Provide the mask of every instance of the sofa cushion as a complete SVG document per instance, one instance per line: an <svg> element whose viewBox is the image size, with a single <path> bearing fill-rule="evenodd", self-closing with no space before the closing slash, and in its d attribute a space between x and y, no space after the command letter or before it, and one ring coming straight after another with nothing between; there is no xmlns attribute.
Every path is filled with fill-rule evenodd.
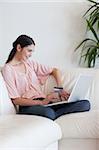
<svg viewBox="0 0 99 150"><path fill-rule="evenodd" d="M99 138L99 112L98 110L96 111L92 111L80 113L76 113L72 114L64 115L58 118L56 121L60 126L62 131L63 138Z"/></svg>
<svg viewBox="0 0 99 150"><path fill-rule="evenodd" d="M8 92L3 78L1 72L0 73L0 115L3 114L15 114L16 112L14 106L11 101L8 95Z"/></svg>
<svg viewBox="0 0 99 150"><path fill-rule="evenodd" d="M4 115L0 116L0 149L9 149L13 148L18 149L31 149L43 148L55 142L59 139L61 138L61 130L58 124L57 124L53 121L47 118L42 117L38 116L22 115L7 115L3 116Z"/></svg>
<svg viewBox="0 0 99 150"><path fill-rule="evenodd" d="M96 110L99 109L99 99L98 101L99 95L99 91L98 93L99 85L99 81L98 83L99 77L99 71L98 69L94 69L88 68L90 69L86 68L71 68L73 69L68 69L64 72L63 73L62 78L63 84L65 89L67 89L67 91L71 92L72 89L77 78L79 74L82 74L93 75L93 83L92 83L90 88L87 94L86 95L86 99L90 99L89 100L91 104L91 108L92 110Z"/></svg>

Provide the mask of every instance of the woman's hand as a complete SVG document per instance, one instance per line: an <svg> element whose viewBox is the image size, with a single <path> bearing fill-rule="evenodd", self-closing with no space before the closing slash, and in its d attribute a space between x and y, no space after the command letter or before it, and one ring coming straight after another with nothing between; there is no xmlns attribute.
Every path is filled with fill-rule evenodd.
<svg viewBox="0 0 99 150"><path fill-rule="evenodd" d="M41 101L41 105L46 105L50 103L50 100L46 99L45 99Z"/></svg>
<svg viewBox="0 0 99 150"><path fill-rule="evenodd" d="M48 94L44 100L34 100L35 105L46 105L50 103L51 102L56 102L60 99L59 98L56 93L52 93Z"/></svg>
<svg viewBox="0 0 99 150"><path fill-rule="evenodd" d="M40 99L39 104L41 105L46 105L50 103L51 102L55 103L56 102L63 101L67 100L70 95L69 93L68 93L64 90L60 91L59 93L57 92L51 92L51 93L47 95L45 99L41 101Z"/></svg>
<svg viewBox="0 0 99 150"><path fill-rule="evenodd" d="M59 92L59 96L62 101L67 100L68 100L68 99L70 95L69 93L64 90L62 90Z"/></svg>
<svg viewBox="0 0 99 150"><path fill-rule="evenodd" d="M52 93L48 94L46 98L50 101L48 102L56 102L60 101L59 94L55 92L50 92Z"/></svg>
<svg viewBox="0 0 99 150"><path fill-rule="evenodd" d="M54 92L50 92L52 93L48 94L46 98L50 100L53 99L59 99L58 94L59 93Z"/></svg>

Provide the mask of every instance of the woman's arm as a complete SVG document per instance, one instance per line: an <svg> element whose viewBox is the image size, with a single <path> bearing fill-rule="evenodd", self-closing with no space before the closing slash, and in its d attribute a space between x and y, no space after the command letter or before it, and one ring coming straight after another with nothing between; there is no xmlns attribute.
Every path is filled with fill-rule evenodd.
<svg viewBox="0 0 99 150"><path fill-rule="evenodd" d="M19 97L19 98L12 99L12 100L15 105L26 106L40 105L46 105L51 101L47 99L41 100L36 100L24 98Z"/></svg>
<svg viewBox="0 0 99 150"><path fill-rule="evenodd" d="M55 79L57 84L57 89L59 87L63 87L61 79L61 72L58 70L60 69L54 68L51 74L52 75L53 75ZM70 94L66 91L63 89L63 91L62 89L60 93L59 91L59 93L61 100L67 100Z"/></svg>
<svg viewBox="0 0 99 150"><path fill-rule="evenodd" d="M55 79L57 84L57 86L61 87L62 86L61 75L61 71L60 73L59 69L55 68L53 68L53 70L51 74L51 76L52 74Z"/></svg>

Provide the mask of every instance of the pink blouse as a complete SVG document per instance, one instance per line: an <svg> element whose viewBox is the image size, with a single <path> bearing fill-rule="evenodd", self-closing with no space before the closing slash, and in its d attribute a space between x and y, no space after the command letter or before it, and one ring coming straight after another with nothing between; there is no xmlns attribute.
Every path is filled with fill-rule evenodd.
<svg viewBox="0 0 99 150"><path fill-rule="evenodd" d="M15 98L20 97L27 98L31 98L33 99L41 97L44 98L47 96L41 91L40 85L45 83L46 80L51 73L52 72L52 68L46 67L40 64L39 64L36 62L29 60L28 61L24 61L24 64L26 68L26 73L22 73L16 70L14 65L12 65L9 63L5 64L3 68L2 69L2 74L6 83L6 84L10 98Z"/></svg>

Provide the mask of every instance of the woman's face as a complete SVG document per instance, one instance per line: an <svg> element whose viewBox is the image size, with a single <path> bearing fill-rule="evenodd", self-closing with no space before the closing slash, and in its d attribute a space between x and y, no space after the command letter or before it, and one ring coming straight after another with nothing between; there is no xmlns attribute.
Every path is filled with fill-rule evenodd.
<svg viewBox="0 0 99 150"><path fill-rule="evenodd" d="M17 49L20 59L26 61L28 58L32 56L32 52L34 51L35 46L32 44L23 48L22 49L19 44L19 47Z"/></svg>

